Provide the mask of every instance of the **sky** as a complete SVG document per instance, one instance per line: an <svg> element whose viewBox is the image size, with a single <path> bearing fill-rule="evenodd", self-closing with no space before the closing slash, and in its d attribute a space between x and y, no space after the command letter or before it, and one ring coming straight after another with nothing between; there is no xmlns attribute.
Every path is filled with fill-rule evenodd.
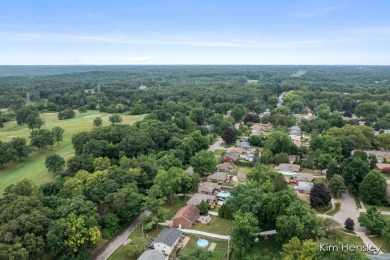
<svg viewBox="0 0 390 260"><path fill-rule="evenodd" d="M132 0L124 1L106 0L0 0L0 65L59 65L90 64L101 65L122 64L289 64L355 65L359 64L382 65L390 65L390 0L353 0L349 1L291 0Z"/></svg>

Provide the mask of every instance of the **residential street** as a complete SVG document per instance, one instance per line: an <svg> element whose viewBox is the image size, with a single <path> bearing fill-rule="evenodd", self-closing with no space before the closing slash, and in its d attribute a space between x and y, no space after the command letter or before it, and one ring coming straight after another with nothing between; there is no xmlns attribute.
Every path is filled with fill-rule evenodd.
<svg viewBox="0 0 390 260"><path fill-rule="evenodd" d="M354 200L352 196L347 192L347 193L343 194L340 200L341 202L341 206L340 211L333 216L333 219L340 223L341 227L344 227L344 223L347 218L350 218L354 220L355 224L355 233L359 235L365 244L375 245L371 240L365 233L366 229L365 228L360 226L358 220L359 214L360 216L360 212L356 207L356 205ZM383 254L382 250L379 254ZM365 212L365 209L360 210Z"/></svg>

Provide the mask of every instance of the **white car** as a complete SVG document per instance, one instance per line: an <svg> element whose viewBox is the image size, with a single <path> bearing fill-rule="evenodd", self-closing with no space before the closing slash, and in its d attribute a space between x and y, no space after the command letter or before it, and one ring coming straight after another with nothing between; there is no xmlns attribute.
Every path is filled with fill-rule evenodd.
<svg viewBox="0 0 390 260"><path fill-rule="evenodd" d="M372 244L369 248L369 253L372 254L379 254L379 248L373 245Z"/></svg>

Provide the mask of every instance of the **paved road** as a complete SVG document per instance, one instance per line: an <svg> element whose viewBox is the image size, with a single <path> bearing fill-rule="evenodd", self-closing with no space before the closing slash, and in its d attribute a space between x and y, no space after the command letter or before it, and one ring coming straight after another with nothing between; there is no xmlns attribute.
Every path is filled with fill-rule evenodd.
<svg viewBox="0 0 390 260"><path fill-rule="evenodd" d="M199 231L191 229L178 229L188 234L193 234L200 235L208 237L213 238L224 240L230 240L230 236L222 235L211 233Z"/></svg>
<svg viewBox="0 0 390 260"><path fill-rule="evenodd" d="M135 219L124 228L120 233L110 240L102 247L95 253L93 259L96 260L106 260L113 252L127 241L129 236L136 228L141 222L141 220L139 216Z"/></svg>
<svg viewBox="0 0 390 260"><path fill-rule="evenodd" d="M222 138L219 138L216 142L209 147L208 151L213 152L214 152L220 147L223 142Z"/></svg>
<svg viewBox="0 0 390 260"><path fill-rule="evenodd" d="M350 218L354 220L355 226L355 233L360 236L362 240L365 244L374 245L375 245L369 237L365 234L366 230L365 228L360 226L358 219L360 212L356 206L355 202L352 196L347 192L348 193L344 193L340 199L341 203L341 207L339 212L336 213L333 217L337 222L341 224L342 227L344 227L344 223L347 218ZM382 250L379 254L383 254Z"/></svg>

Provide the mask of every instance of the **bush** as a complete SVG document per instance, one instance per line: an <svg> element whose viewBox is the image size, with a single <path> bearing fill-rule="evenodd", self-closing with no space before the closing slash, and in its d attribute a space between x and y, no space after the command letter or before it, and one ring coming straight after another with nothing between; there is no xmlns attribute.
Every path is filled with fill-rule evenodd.
<svg viewBox="0 0 390 260"><path fill-rule="evenodd" d="M352 232L354 229L355 224L353 219L349 218L348 217L345 221L344 226L346 230L347 228L347 230Z"/></svg>

